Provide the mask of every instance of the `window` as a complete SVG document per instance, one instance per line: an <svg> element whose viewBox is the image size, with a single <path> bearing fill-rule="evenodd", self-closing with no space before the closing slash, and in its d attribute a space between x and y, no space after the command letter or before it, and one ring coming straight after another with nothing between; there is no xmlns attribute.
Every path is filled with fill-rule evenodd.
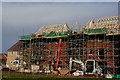
<svg viewBox="0 0 120 80"><path fill-rule="evenodd" d="M92 54L93 50L89 50L89 54Z"/></svg>
<svg viewBox="0 0 120 80"><path fill-rule="evenodd" d="M98 51L99 59L104 59L104 49L99 49Z"/></svg>
<svg viewBox="0 0 120 80"><path fill-rule="evenodd" d="M16 55L19 56L20 54L20 52L17 52Z"/></svg>
<svg viewBox="0 0 120 80"><path fill-rule="evenodd" d="M50 55L52 55L52 51L49 51Z"/></svg>
<svg viewBox="0 0 120 80"><path fill-rule="evenodd" d="M13 52L10 52L10 55L13 56Z"/></svg>

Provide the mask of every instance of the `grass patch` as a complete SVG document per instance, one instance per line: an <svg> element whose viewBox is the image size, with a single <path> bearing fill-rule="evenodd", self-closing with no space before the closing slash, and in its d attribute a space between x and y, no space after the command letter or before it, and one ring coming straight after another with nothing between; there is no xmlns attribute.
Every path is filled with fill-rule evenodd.
<svg viewBox="0 0 120 80"><path fill-rule="evenodd" d="M54 76L48 75L34 74L22 74L8 73L3 73L2 76L3 79L1 80L107 80L105 78L101 78L89 77L83 76L77 77L71 76L73 77L63 76ZM110 80L116 80L114 79L107 79ZM118 79L117 78L117 80L118 80Z"/></svg>
<svg viewBox="0 0 120 80"><path fill-rule="evenodd" d="M67 76L53 76L47 75L35 74L20 74L8 73L3 73L2 77L3 75L3 78L67 78Z"/></svg>

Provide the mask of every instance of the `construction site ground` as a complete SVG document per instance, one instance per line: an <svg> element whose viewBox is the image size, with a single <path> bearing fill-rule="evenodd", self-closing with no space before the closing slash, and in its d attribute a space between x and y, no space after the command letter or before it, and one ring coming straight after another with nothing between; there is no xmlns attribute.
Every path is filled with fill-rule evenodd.
<svg viewBox="0 0 120 80"><path fill-rule="evenodd" d="M61 79L70 80L106 80L106 78L99 77L95 76L78 76L78 77L66 75L65 76L57 75L46 74L40 73L25 73L21 72L7 71L4 71L0 72L1 74L2 72L2 80L19 80L17 79L24 80L29 80L27 79L32 80L58 80L56 79L60 80L58 79L63 80ZM115 79L107 79L110 80L117 80Z"/></svg>

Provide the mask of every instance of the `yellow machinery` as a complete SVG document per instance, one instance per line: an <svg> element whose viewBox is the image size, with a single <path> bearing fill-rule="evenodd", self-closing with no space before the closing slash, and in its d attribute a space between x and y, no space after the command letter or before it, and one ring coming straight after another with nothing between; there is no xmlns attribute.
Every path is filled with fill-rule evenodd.
<svg viewBox="0 0 120 80"><path fill-rule="evenodd" d="M55 75L59 75L63 76L69 73L71 71L67 69L63 70L59 70L58 68L58 71L52 71Z"/></svg>

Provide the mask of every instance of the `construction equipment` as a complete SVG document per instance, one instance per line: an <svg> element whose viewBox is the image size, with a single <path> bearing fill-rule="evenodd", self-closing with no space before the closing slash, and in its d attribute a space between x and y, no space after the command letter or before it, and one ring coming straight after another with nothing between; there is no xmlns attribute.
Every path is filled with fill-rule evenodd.
<svg viewBox="0 0 120 80"><path fill-rule="evenodd" d="M52 72L56 75L59 75L63 76L69 73L71 71L68 69L64 69L62 70L56 69L56 71L54 70L55 71L50 71Z"/></svg>
<svg viewBox="0 0 120 80"><path fill-rule="evenodd" d="M102 68L99 66L98 65L97 61L93 60L86 60L86 61L85 65L81 60L72 60L72 58L70 58L70 62L69 67L70 67L70 71L72 71L72 62L79 63L81 66L81 70L83 71L79 71L77 68L76 70L73 74L75 75L73 76L78 76L86 74L85 75L93 76L97 76L98 74L98 76L102 75Z"/></svg>
<svg viewBox="0 0 120 80"><path fill-rule="evenodd" d="M86 67L85 75L95 76L99 75L98 76L102 75L102 68L99 66L97 61L93 60L86 60L85 69Z"/></svg>
<svg viewBox="0 0 120 80"><path fill-rule="evenodd" d="M72 62L73 62L77 63L81 65L81 70L83 71L76 70L73 74L74 76L78 76L83 75L85 71L85 67L84 63L80 60L74 60L71 58L70 57L69 68L70 66L70 71L72 71Z"/></svg>

